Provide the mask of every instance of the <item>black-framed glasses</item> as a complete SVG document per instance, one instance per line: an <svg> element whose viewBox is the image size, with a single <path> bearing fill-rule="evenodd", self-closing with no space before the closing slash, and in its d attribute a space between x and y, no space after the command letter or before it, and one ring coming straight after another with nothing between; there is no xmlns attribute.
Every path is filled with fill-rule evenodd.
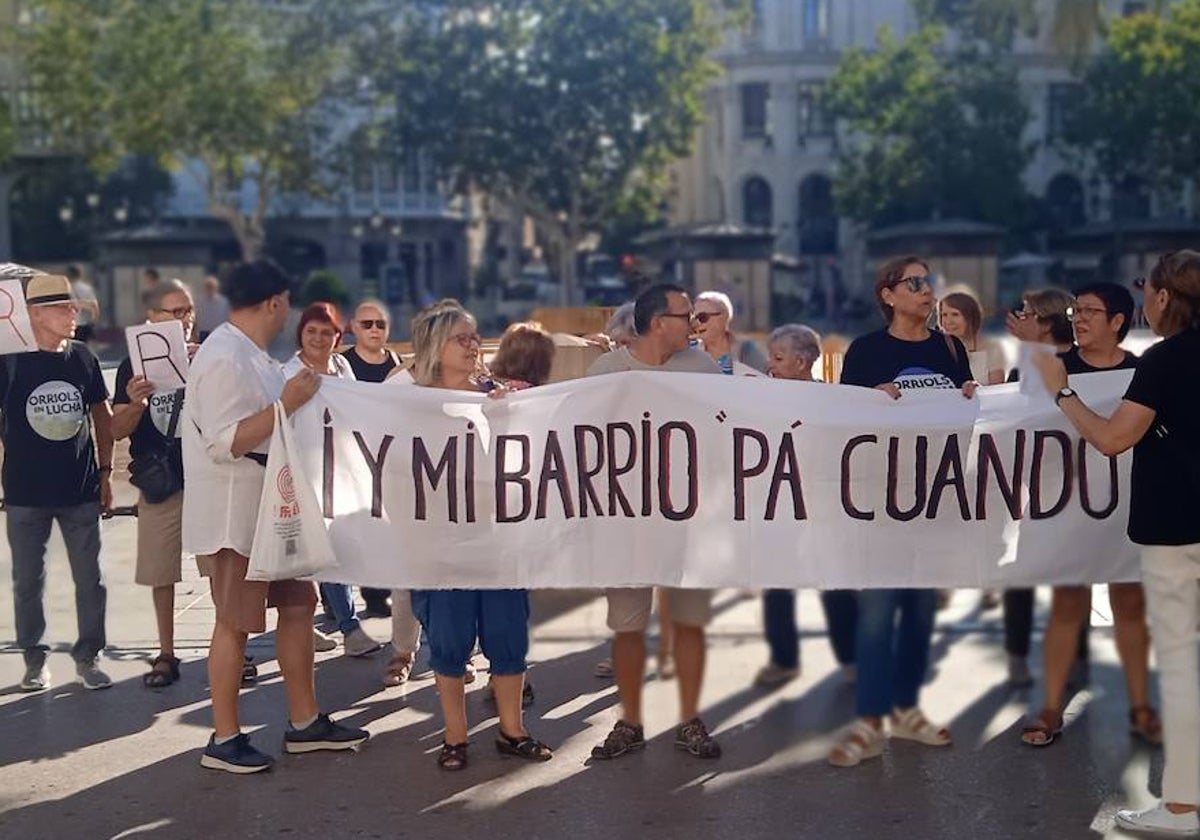
<svg viewBox="0 0 1200 840"><path fill-rule="evenodd" d="M710 320L720 317L724 313L706 312L698 312L694 314L693 319L700 324L706 324Z"/></svg>
<svg viewBox="0 0 1200 840"><path fill-rule="evenodd" d="M922 275L902 278L890 284L889 288L894 289L903 284L913 293L918 293L927 288L932 288L928 275Z"/></svg>
<svg viewBox="0 0 1200 840"><path fill-rule="evenodd" d="M371 329L386 330L388 327L388 321L381 319L363 319L356 322L361 329Z"/></svg>
<svg viewBox="0 0 1200 840"><path fill-rule="evenodd" d="M186 306L168 309L166 308L156 308L158 312L171 315L175 318L181 320L193 314L195 310L193 306Z"/></svg>

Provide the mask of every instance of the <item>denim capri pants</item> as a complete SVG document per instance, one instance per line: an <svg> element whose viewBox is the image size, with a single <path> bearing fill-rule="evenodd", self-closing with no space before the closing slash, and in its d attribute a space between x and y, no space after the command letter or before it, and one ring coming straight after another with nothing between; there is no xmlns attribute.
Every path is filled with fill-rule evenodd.
<svg viewBox="0 0 1200 840"><path fill-rule="evenodd" d="M435 674L451 677L462 677L477 640L490 664L490 673L501 676L522 674L527 670L529 603L528 590L413 590L411 594L413 612L424 629L431 652L430 665Z"/></svg>

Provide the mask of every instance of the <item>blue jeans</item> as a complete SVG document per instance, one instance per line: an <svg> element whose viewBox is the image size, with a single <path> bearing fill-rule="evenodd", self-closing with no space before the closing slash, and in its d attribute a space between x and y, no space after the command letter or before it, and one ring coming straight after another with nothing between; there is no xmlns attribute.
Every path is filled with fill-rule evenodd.
<svg viewBox="0 0 1200 840"><path fill-rule="evenodd" d="M333 614L340 632L344 635L352 632L360 627L360 623L356 615L351 587L347 584L323 582L319 584L322 597L328 605Z"/></svg>
<svg viewBox="0 0 1200 840"><path fill-rule="evenodd" d="M825 616L831 645L838 663L843 666L856 663L857 628L858 622L858 592L854 590L824 590L820 595L822 605Z"/></svg>
<svg viewBox="0 0 1200 840"><path fill-rule="evenodd" d="M500 676L523 674L526 670L526 660L529 644L528 622L529 616L529 598L527 590L412 590L412 609L423 627L430 650L430 666L435 674L452 677L463 677L477 640L489 662L491 674Z"/></svg>
<svg viewBox="0 0 1200 840"><path fill-rule="evenodd" d="M859 717L882 717L896 709L917 706L920 688L926 674L937 603L936 589L872 589L859 591L858 596L856 711Z"/></svg>
<svg viewBox="0 0 1200 840"><path fill-rule="evenodd" d="M798 669L800 653L796 620L796 595L794 590L770 589L764 591L762 596L764 629L770 652L770 661L781 668Z"/></svg>

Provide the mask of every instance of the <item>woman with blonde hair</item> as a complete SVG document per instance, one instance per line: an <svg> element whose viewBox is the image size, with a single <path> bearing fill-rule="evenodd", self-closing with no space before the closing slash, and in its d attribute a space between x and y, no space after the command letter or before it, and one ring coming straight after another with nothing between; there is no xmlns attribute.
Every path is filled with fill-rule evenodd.
<svg viewBox="0 0 1200 840"><path fill-rule="evenodd" d="M444 741L436 763L445 771L466 769L468 729L464 677L477 640L490 663L491 683L500 722L495 745L501 754L542 762L553 757L550 747L532 737L523 725L522 698L528 649L529 595L525 589L487 590L448 589L444 590L412 590L412 605L428 640L445 726ZM484 392L501 395L507 390L479 377L481 341L474 317L455 300L442 300L419 312L412 321L412 340L414 352L413 377L417 386L450 390Z"/></svg>

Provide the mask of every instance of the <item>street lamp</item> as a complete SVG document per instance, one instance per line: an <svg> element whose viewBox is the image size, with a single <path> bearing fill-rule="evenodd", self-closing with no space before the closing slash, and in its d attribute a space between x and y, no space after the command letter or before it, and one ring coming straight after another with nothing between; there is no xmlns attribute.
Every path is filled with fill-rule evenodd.
<svg viewBox="0 0 1200 840"><path fill-rule="evenodd" d="M370 219L370 225L374 230L378 230L382 229L385 223L385 220L383 216L380 212L376 211Z"/></svg>
<svg viewBox="0 0 1200 840"><path fill-rule="evenodd" d="M74 209L72 199L67 199L61 207L59 208L58 215L61 221L65 224L69 224L74 219Z"/></svg>
<svg viewBox="0 0 1200 840"><path fill-rule="evenodd" d="M129 215L129 207L125 202L113 209L113 217L115 222L120 225L124 225L128 221Z"/></svg>
<svg viewBox="0 0 1200 840"><path fill-rule="evenodd" d="M401 223L397 221L398 222L393 223L390 229L390 234L393 238L400 239L403 233L403 229Z"/></svg>
<svg viewBox="0 0 1200 840"><path fill-rule="evenodd" d="M95 192L89 192L85 198L87 206L94 211L100 206L101 200L101 196Z"/></svg>
<svg viewBox="0 0 1200 840"><path fill-rule="evenodd" d="M364 235L365 231L363 225L360 223L355 223L351 228L351 234L354 239L361 239Z"/></svg>

